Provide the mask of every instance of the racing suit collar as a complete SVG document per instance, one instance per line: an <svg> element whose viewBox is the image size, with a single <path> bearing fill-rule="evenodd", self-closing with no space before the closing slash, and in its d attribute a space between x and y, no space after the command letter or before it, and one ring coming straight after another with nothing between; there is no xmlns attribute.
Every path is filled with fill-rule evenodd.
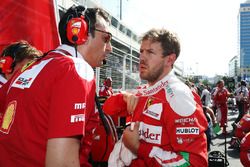
<svg viewBox="0 0 250 167"><path fill-rule="evenodd" d="M173 70L172 69L169 73L160 80L153 85L151 86L147 86L149 87L143 88L138 90L138 95L145 96L153 95L154 94L161 90L161 89L169 84L169 82L168 82L170 78L175 77Z"/></svg>
<svg viewBox="0 0 250 167"><path fill-rule="evenodd" d="M60 45L60 46L56 48L57 49L55 50L60 49L67 51L69 53L71 53L69 54L73 57L76 57L75 48L71 46L64 44ZM80 52L77 51L77 58L83 59L83 57L80 53Z"/></svg>

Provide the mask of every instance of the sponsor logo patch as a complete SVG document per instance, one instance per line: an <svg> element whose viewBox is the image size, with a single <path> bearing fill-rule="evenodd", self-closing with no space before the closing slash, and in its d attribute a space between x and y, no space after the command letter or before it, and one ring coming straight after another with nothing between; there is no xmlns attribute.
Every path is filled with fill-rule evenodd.
<svg viewBox="0 0 250 167"><path fill-rule="evenodd" d="M0 131L6 134L8 134L12 125L14 121L14 118L16 110L17 102L15 101L13 101L9 103L5 112L3 116L3 120L0 128Z"/></svg>
<svg viewBox="0 0 250 167"><path fill-rule="evenodd" d="M36 60L32 60L30 61L22 67L21 72L23 72L32 65L36 62Z"/></svg>
<svg viewBox="0 0 250 167"><path fill-rule="evenodd" d="M164 87L166 87L168 85L168 81L161 81L161 82L154 86L147 89L145 89L139 90L138 94L145 96L151 95L154 94L160 90Z"/></svg>
<svg viewBox="0 0 250 167"><path fill-rule="evenodd" d="M193 123L197 122L197 118L193 118L187 117L189 118L183 118L177 119L175 120L175 124L186 124L184 123L195 124Z"/></svg>
<svg viewBox="0 0 250 167"><path fill-rule="evenodd" d="M31 78L26 78L28 79L20 77L16 80L15 84L18 85L22 86L20 85L25 86L29 84L29 82L33 79Z"/></svg>
<svg viewBox="0 0 250 167"><path fill-rule="evenodd" d="M85 120L85 114L79 114L75 115L71 115L70 122L73 123L80 122L84 122Z"/></svg>
<svg viewBox="0 0 250 167"><path fill-rule="evenodd" d="M147 102L146 108L147 106L147 108L152 105L153 101L152 97L151 99L150 97Z"/></svg>
<svg viewBox="0 0 250 167"><path fill-rule="evenodd" d="M155 119L160 120L163 108L162 105L162 103L159 103L151 105L142 113L150 117Z"/></svg>
<svg viewBox="0 0 250 167"><path fill-rule="evenodd" d="M74 105L74 109L78 110L79 109L84 109L86 107L86 103L75 103Z"/></svg>
<svg viewBox="0 0 250 167"><path fill-rule="evenodd" d="M52 59L45 60L40 62L39 64L35 65L31 68L26 70L17 77L11 86L12 87L23 89L26 88L30 88L30 86L31 86L33 82L41 71L46 65L47 64L53 59L51 58Z"/></svg>
<svg viewBox="0 0 250 167"><path fill-rule="evenodd" d="M177 143L180 144L186 143L190 143L194 141L194 139L188 138L184 139L184 138L177 137Z"/></svg>
<svg viewBox="0 0 250 167"><path fill-rule="evenodd" d="M149 143L159 144L161 143L162 133L162 127L158 126L155 126L151 125L141 122L140 124L139 133L140 139L142 139Z"/></svg>
<svg viewBox="0 0 250 167"><path fill-rule="evenodd" d="M182 127L180 128L176 128L176 134L182 135L191 134L198 135L199 133L199 128L197 127Z"/></svg>

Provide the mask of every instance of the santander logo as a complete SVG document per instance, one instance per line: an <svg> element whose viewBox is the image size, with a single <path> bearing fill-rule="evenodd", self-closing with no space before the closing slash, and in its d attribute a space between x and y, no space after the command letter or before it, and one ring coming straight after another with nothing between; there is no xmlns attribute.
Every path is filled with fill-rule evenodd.
<svg viewBox="0 0 250 167"><path fill-rule="evenodd" d="M161 143L162 133L162 127L160 126L155 126L151 125L141 122L140 124L139 133L140 139L141 139L149 143L159 144Z"/></svg>

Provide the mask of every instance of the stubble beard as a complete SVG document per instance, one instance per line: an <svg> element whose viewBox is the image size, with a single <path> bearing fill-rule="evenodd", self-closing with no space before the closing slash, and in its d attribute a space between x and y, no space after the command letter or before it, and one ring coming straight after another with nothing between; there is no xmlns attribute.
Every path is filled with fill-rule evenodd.
<svg viewBox="0 0 250 167"><path fill-rule="evenodd" d="M158 67L157 65L156 67L149 71L149 69L147 69L147 71L143 73L144 72L140 72L140 78L149 82L150 83L154 83L158 81L163 72L164 68L164 67L161 63Z"/></svg>

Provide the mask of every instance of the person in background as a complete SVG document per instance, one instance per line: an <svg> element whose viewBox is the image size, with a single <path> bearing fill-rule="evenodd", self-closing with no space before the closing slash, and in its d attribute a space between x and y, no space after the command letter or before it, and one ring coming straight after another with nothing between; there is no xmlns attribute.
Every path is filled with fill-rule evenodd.
<svg viewBox="0 0 250 167"><path fill-rule="evenodd" d="M208 86L202 85L201 85L203 89L201 95L202 104L208 107L212 107L211 92L210 94L209 87Z"/></svg>
<svg viewBox="0 0 250 167"><path fill-rule="evenodd" d="M208 151L210 150L212 138L213 127L215 127L217 122L213 110L211 109L212 105L211 94L209 91L209 87L204 85L201 85L201 86L203 89L201 95L201 99L203 106L203 110L208 122L208 129L206 130L207 142L207 147Z"/></svg>
<svg viewBox="0 0 250 167"><path fill-rule="evenodd" d="M0 166L6 166L11 167L16 166L35 167L54 167L58 166L79 167L80 165L86 167L91 166L88 162L90 149L93 138L93 132L99 122L98 113L95 109L95 98L96 86L93 68L101 66L108 55L112 50L110 41L112 36L108 29L109 25L108 15L101 8L86 8L82 6L71 6L62 17L59 23L59 32L62 44L54 50L50 51L39 60L22 69L20 74L14 76L0 89L0 111L4 112L3 119L0 120Z"/></svg>
<svg viewBox="0 0 250 167"><path fill-rule="evenodd" d="M108 165L108 159L110 154L113 149L114 146L118 139L117 129L119 120L120 118L116 116L112 116L105 114L104 115L105 119L108 121L109 129L112 130L111 133L107 134L104 127L102 123L97 127L95 131L95 135L93 143L91 147L91 161L92 167L107 167ZM103 81L103 85L100 87L98 100L102 106L103 104L107 98L113 94L112 85L112 77L108 77Z"/></svg>
<svg viewBox="0 0 250 167"><path fill-rule="evenodd" d="M28 43L28 42L24 40L20 40L22 41L14 42L5 47L2 52L0 56L0 63L1 79L0 79L3 84L7 82L7 80L9 80L15 72L21 68L26 64L29 62L34 60L34 61L42 56L42 52L38 50L33 46Z"/></svg>
<svg viewBox="0 0 250 167"><path fill-rule="evenodd" d="M208 122L208 127L206 131L205 131L207 138L207 150L210 151L212 139L213 127L215 127L217 122L216 119L216 118L213 111L210 107L206 106L203 106L203 110L205 115Z"/></svg>
<svg viewBox="0 0 250 167"><path fill-rule="evenodd" d="M214 93L213 95L214 99L214 102L216 106L217 110L217 116L219 123L220 121L220 125L223 129L223 133L225 134L226 133L227 121L227 116L228 112L227 101L228 97L231 95L228 90L224 87L224 82L223 80L219 80L217 83L217 88Z"/></svg>
<svg viewBox="0 0 250 167"><path fill-rule="evenodd" d="M191 82L187 80L186 79L185 83L192 91L198 94L198 90L194 83Z"/></svg>
<svg viewBox="0 0 250 167"><path fill-rule="evenodd" d="M107 77L104 81L102 86L101 87L99 91L99 96L103 96L108 97L112 95L113 94L112 85L112 78L111 77Z"/></svg>
<svg viewBox="0 0 250 167"><path fill-rule="evenodd" d="M192 84L191 82L191 90L197 93L198 94L199 93L198 89L193 82Z"/></svg>
<svg viewBox="0 0 250 167"><path fill-rule="evenodd" d="M215 87L213 87L210 93L211 93L211 97L212 103L211 109L213 110L215 116L216 114L217 116L217 107L214 100L214 95L216 94L213 94L217 91L218 87L218 82L217 82Z"/></svg>
<svg viewBox="0 0 250 167"><path fill-rule="evenodd" d="M248 100L249 92L245 81L243 79L240 83L240 86L235 90L236 104L237 104L239 113L238 116L232 125L234 128L235 126L247 112L248 104Z"/></svg>
<svg viewBox="0 0 250 167"><path fill-rule="evenodd" d="M119 94L114 95L107 99L103 106L104 110L113 113L125 113L132 116L131 125L124 130L122 138L122 142L117 143L118 147L115 147L110 157L109 162L110 166L125 162L125 166L140 167L152 166L156 167L161 166L208 166L207 155L207 145L205 131L207 128L207 122L202 109L200 98L197 94L192 92L187 86L174 75L173 66L180 53L180 44L177 36L173 33L165 29L151 29L143 35L140 49L139 66L139 71L141 79L148 81L147 87L137 90L136 95L126 92L122 92Z"/></svg>
<svg viewBox="0 0 250 167"><path fill-rule="evenodd" d="M204 98L201 98L203 111L207 120L208 124L208 127L206 131L205 132L207 139L207 150L209 151L211 146L212 134L212 129L216 124L217 123L216 118L212 109L210 107L211 105L211 97L210 100L209 99L209 95L211 96L206 88L204 88L202 92L202 95L200 95ZM186 81L185 84L194 92L192 93L196 93L195 91L190 88L192 88L190 84ZM201 86L204 87L204 85Z"/></svg>

